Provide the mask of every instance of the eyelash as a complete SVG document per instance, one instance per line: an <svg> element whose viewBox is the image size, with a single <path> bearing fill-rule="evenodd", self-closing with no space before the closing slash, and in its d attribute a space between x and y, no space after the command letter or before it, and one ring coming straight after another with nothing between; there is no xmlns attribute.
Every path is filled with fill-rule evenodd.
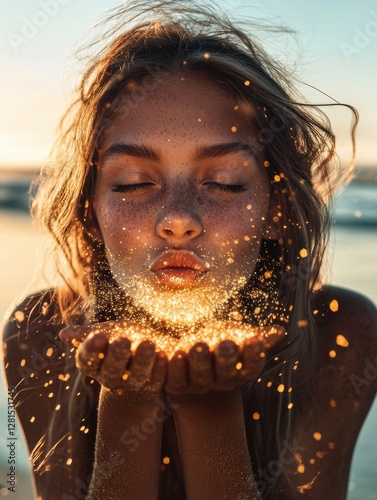
<svg viewBox="0 0 377 500"><path fill-rule="evenodd" d="M214 189L226 192L231 192L236 193L245 191L246 189L244 185L240 185L222 184L214 182L208 182L204 184L210 189ZM130 193L154 185L151 183L138 183L140 184L121 185L117 185L112 188L112 192L122 192L122 193L126 192Z"/></svg>
<svg viewBox="0 0 377 500"><path fill-rule="evenodd" d="M148 187L154 185L151 183L138 183L140 184L121 185L117 185L111 189L114 192L132 192Z"/></svg>
<svg viewBox="0 0 377 500"><path fill-rule="evenodd" d="M204 184L209 188L212 189L217 189L221 191L239 193L237 192L242 192L246 190L245 186L241 184L240 185L222 184L214 182L208 182Z"/></svg>

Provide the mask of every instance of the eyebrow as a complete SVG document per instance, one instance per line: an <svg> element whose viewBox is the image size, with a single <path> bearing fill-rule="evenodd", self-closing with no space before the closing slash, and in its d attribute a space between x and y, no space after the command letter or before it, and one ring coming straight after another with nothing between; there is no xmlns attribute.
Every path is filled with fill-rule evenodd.
<svg viewBox="0 0 377 500"><path fill-rule="evenodd" d="M222 156L233 153L244 152L256 158L257 156L255 149L245 142L234 142L221 143L207 146L205 145L197 147L194 154L194 159L197 160ZM149 159L156 162L160 161L161 157L160 152L154 148L145 145L141 145L120 143L113 143L103 154L102 159L104 163L109 158L121 155L126 155L139 158Z"/></svg>

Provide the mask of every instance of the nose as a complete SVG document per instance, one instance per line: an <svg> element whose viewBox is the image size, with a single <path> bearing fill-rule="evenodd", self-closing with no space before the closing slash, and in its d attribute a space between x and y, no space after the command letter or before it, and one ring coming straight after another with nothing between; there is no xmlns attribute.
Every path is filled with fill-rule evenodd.
<svg viewBox="0 0 377 500"><path fill-rule="evenodd" d="M161 215L156 225L156 234L162 238L176 244L191 240L198 237L203 231L202 223L196 215L181 209L179 210L170 210Z"/></svg>

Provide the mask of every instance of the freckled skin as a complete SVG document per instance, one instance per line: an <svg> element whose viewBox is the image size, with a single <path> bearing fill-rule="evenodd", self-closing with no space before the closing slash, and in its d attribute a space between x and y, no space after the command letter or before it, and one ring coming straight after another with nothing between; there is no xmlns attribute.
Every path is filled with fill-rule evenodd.
<svg viewBox="0 0 377 500"><path fill-rule="evenodd" d="M239 111L221 91L201 78L191 77L183 80L179 77L172 77L165 85L153 91L133 110L126 109L117 114L105 134L99 157L99 173L94 202L95 210L113 274L121 286L142 306L152 303L155 289L167 299L153 310L153 314L161 314L165 319L173 310L194 309L201 289L209 305L203 308L203 315L208 316L242 286L252 274L264 232L269 206L269 189L267 176L263 166L264 157L261 151L256 151L255 158L243 150L224 155L201 159L195 158L196 148L237 141L247 143L257 135L249 117ZM166 249L183 249L193 252L205 261L210 271L193 285L195 292L188 290L179 292L185 299L173 304L169 299L172 291L160 288L150 270L152 261ZM107 157L105 152L115 143L143 145L158 150L160 157L157 161L123 154ZM147 187L130 192L113 192L115 185L150 183ZM209 183L225 185L242 185L242 192L225 191ZM232 132L232 126L237 126L237 132Z"/></svg>

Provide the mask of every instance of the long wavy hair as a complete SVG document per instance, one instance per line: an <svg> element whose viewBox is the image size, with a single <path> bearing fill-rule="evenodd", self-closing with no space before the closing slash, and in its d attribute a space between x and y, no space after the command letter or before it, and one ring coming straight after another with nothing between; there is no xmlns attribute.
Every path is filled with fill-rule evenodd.
<svg viewBox="0 0 377 500"><path fill-rule="evenodd" d="M264 148L273 209L273 218L279 232L279 239L263 241L258 263L250 282L238 299L248 321L284 323L289 333L282 345L267 357L266 366L259 379L243 387L250 453L256 476L268 466L269 461L278 457L282 441L288 439L295 411L288 411L295 399L291 392L273 390L279 387L289 388L298 363L305 361L306 370L302 371L302 391L306 388L316 336L310 304L311 293L318 283L329 231L329 203L334 186L349 170L341 168L335 152L335 137L328 118L320 107L309 103L296 91L292 77L281 65L271 59L253 35L254 23L243 23L242 29L214 4L204 6L198 2L177 0L155 1L131 2L110 12L104 25L111 27L79 54L90 54L89 63L78 87L75 100L62 120L60 132L50 163L42 170L37 193L32 205L33 215L46 226L53 239L57 268L63 278L63 284L55 291L65 324L74 323L94 304L98 321L116 318L116 305L121 293L111 275L102 243L97 237L98 227L92 205L97 173L97 149L104 131L116 113L137 107L151 88L156 88L172 75L203 75L237 101L249 103L254 111L252 120L259 133L249 141ZM352 137L353 148L357 113L351 106L354 117ZM263 485L266 496L273 490L273 485ZM259 420L252 420L251 414L260 414ZM271 425L271 415L275 415L275 426Z"/></svg>

